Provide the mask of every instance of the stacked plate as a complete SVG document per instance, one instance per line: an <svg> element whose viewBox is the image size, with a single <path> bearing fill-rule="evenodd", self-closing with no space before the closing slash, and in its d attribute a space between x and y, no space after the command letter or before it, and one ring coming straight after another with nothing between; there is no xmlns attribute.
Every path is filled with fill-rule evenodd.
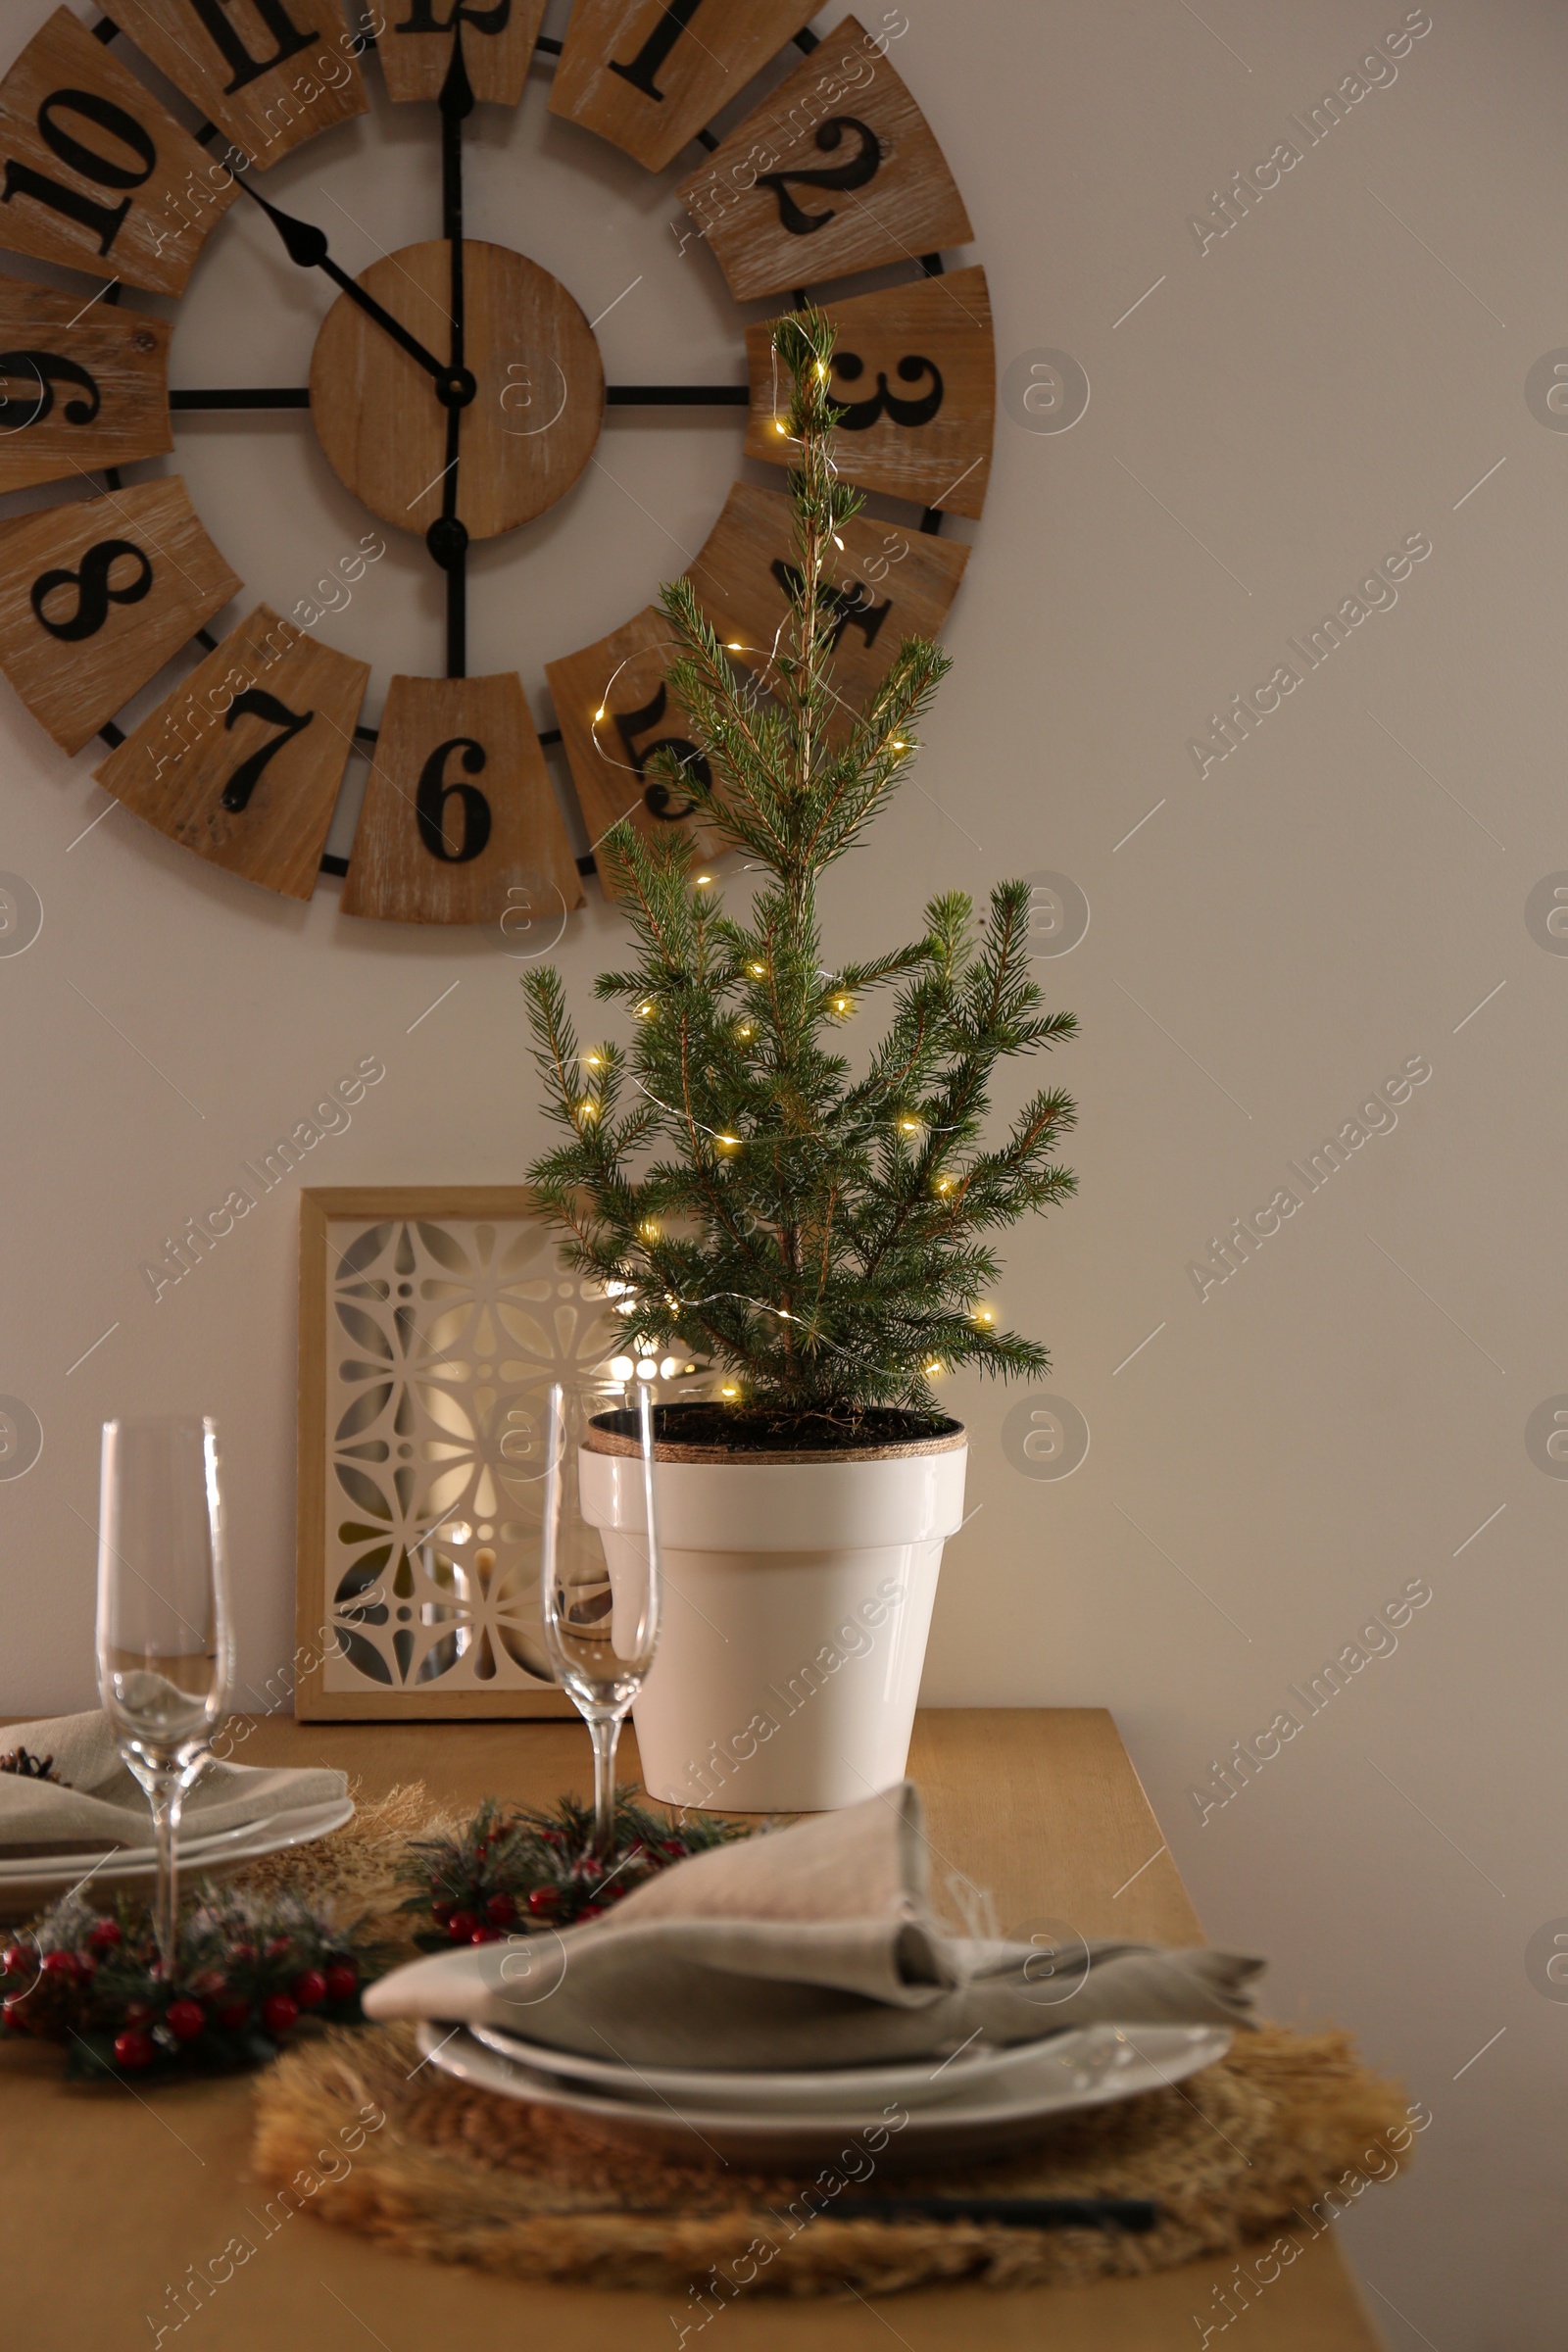
<svg viewBox="0 0 1568 2352"><path fill-rule="evenodd" d="M843 2152L869 2131L879 2166L999 2153L1033 2138L1059 2117L1174 2083L1222 2058L1234 2037L1229 2028L1096 2025L1018 2046L975 2045L954 2056L856 2069L746 2074L648 2068L554 2049L499 2028L421 2023L417 2036L421 2055L461 2082L522 2103L564 2110L601 2141L691 2157L700 2150L745 2163L814 2163Z"/></svg>
<svg viewBox="0 0 1568 2352"><path fill-rule="evenodd" d="M0 1922L29 1918L88 1881L95 1898L102 1903L120 1889L147 1889L156 1875L156 1855L150 1841L111 1849L103 1854L87 1852L0 1857ZM258 1858L327 1836L353 1818L354 1800L344 1796L309 1806L275 1812L223 1833L202 1835L198 1829L180 1837L178 1858L182 1881L223 1876Z"/></svg>

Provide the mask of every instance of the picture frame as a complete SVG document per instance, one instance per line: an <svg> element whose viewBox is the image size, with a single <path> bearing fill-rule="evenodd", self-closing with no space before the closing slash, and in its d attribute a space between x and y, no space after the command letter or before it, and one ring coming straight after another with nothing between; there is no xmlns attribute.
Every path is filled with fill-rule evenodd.
<svg viewBox="0 0 1568 2352"><path fill-rule="evenodd" d="M552 1680L538 1625L539 1414L552 1381L600 1377L618 1341L608 1301L592 1284L564 1268L527 1187L313 1188L302 1193L299 1276L296 1716L303 1721L569 1717L572 1703Z"/></svg>

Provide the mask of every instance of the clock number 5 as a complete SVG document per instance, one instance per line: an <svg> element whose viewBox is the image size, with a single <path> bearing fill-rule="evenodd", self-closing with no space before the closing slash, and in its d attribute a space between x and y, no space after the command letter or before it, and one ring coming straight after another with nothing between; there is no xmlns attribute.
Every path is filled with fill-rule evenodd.
<svg viewBox="0 0 1568 2352"><path fill-rule="evenodd" d="M29 599L38 623L57 640L74 644L95 635L105 624L111 605L135 605L146 599L154 583L154 567L141 548L126 539L109 539L88 547L76 571L66 567L51 569L33 581ZM66 586L77 590L76 610L68 618L52 619L45 609L50 597ZM112 586L113 567L124 558L137 564L137 572L122 586Z"/></svg>
<svg viewBox="0 0 1568 2352"><path fill-rule="evenodd" d="M225 731L230 731L239 717L252 714L282 731L248 756L234 771L225 784L220 805L225 809L236 813L244 811L259 780L273 758L315 719L315 710L298 714L268 691L254 687L236 696L224 718Z"/></svg>
<svg viewBox="0 0 1568 2352"><path fill-rule="evenodd" d="M109 189L136 189L150 178L158 162L155 144L141 123L122 108L93 92L68 88L52 92L38 108L37 126L47 145L62 163L87 180ZM79 223L98 236L100 256L108 256L130 209L128 194L117 207L101 204L24 164L8 160L0 202L8 204L17 196L27 197ZM113 157L105 157L62 126L59 117L71 117L92 125L137 159L138 169Z"/></svg>
<svg viewBox="0 0 1568 2352"><path fill-rule="evenodd" d="M421 842L429 854L444 863L468 863L483 855L492 831L492 809L482 793L471 783L446 780L446 763L451 753L462 752L462 765L469 776L483 772L488 757L482 746L471 738L453 738L438 746L427 758L420 775L416 798L416 814ZM458 799L464 824L459 847L455 851L447 847L445 823L449 800Z"/></svg>
<svg viewBox="0 0 1568 2352"><path fill-rule="evenodd" d="M645 782L647 760L656 749L671 751L704 786L711 786L711 768L691 741L670 734L638 748L637 739L661 724L667 708L667 686L662 681L651 701L636 710L615 715L614 723L629 761L640 782ZM674 822L692 814L696 805L688 799L673 803L668 786L661 780L645 783L644 805L657 820Z"/></svg>

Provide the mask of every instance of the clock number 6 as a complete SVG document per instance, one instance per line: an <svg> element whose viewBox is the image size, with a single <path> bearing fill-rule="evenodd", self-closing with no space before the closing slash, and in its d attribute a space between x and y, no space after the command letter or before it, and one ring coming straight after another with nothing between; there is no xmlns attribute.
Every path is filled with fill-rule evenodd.
<svg viewBox="0 0 1568 2352"><path fill-rule="evenodd" d="M483 772L488 756L477 740L457 737L438 746L428 757L421 771L416 798L416 814L421 842L429 854L444 863L468 863L483 855L492 831L492 808L483 795L473 784L446 780L446 761L453 752L462 752L462 765L469 776ZM457 798L462 811L463 828L460 846L455 851L447 847L445 824L448 801Z"/></svg>
<svg viewBox="0 0 1568 2352"><path fill-rule="evenodd" d="M126 539L111 539L94 544L84 554L77 571L63 567L49 570L34 581L29 597L38 623L56 639L73 644L94 636L104 626L111 605L134 605L144 600L153 586L154 569L143 549ZM68 619L51 619L44 608L51 595L66 586L77 589L76 611ZM134 577L119 588L110 584L114 564L128 557L139 568Z"/></svg>
<svg viewBox="0 0 1568 2352"><path fill-rule="evenodd" d="M225 784L220 801L221 808L237 813L245 810L257 784L270 761L284 746L311 724L317 714L313 710L299 715L268 691L254 687L236 696L224 718L225 731L231 731L238 717L252 714L282 731L248 756L234 771Z"/></svg>

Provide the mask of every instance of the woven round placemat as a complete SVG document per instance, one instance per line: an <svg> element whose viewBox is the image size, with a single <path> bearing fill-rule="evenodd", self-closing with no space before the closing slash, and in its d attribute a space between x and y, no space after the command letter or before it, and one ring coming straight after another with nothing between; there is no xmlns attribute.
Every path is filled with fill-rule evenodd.
<svg viewBox="0 0 1568 2352"><path fill-rule="evenodd" d="M259 2176L301 2209L401 2252L526 2279L690 2291L722 2300L742 2292L884 2292L968 2278L996 2286L1079 2282L1168 2268L1305 2217L1333 2184L1389 2176L1392 2144L1409 2146L1402 2091L1364 2069L1344 2032L1298 2034L1273 2027L1240 2034L1228 2058L1181 2084L1065 2121L1025 2156L932 2176L864 2177L865 2156L845 2159L862 2189L915 2193L1141 2196L1155 2199L1161 2216L1150 2234L1081 2229L1039 2230L946 2221L878 2222L809 2214L802 2192L839 2174L751 2176L712 2163L679 2165L597 2144L566 2118L463 2086L419 2064L411 2026L335 2033L289 2054L260 2080L255 2159ZM386 2121L366 2134L361 2119L379 2113ZM329 2151L358 2143L351 2162Z"/></svg>

